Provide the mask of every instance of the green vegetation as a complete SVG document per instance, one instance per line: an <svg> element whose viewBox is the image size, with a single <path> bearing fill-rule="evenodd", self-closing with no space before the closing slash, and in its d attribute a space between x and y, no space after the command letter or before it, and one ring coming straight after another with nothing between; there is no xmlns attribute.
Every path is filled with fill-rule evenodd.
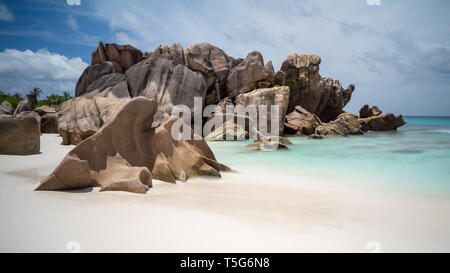
<svg viewBox="0 0 450 273"><path fill-rule="evenodd" d="M38 100L36 107L39 107L44 105L51 106L56 106L72 98L69 92L63 92L63 95L53 94L46 96L46 99L40 100ZM17 108L18 103L24 98L18 93L11 94L2 90L0 90L0 104L4 101L9 101L15 109L16 106ZM43 91L39 88L36 87L31 90L27 93L36 96L36 98L38 98L42 95Z"/></svg>

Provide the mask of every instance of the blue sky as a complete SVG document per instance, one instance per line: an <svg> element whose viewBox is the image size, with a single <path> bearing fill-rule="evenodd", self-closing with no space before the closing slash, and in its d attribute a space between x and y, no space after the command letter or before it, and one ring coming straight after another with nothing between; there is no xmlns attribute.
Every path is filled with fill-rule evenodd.
<svg viewBox="0 0 450 273"><path fill-rule="evenodd" d="M218 46L234 57L245 57L248 52L258 49L267 61L271 59L277 71L287 55L294 52L298 53L317 54L322 56L321 75L338 79L346 86L351 83L356 85L355 94L345 110L355 112L366 103L380 106L384 112L402 113L408 115L450 115L450 9L450 2L446 0L417 1L413 0L293 0L279 1L257 0L197 1L169 1L59 0L36 0L12 1L0 0L0 90L24 93L35 86L39 86L47 93L68 91L73 92L76 81L83 70L90 62L90 55L99 41L131 44L145 51L152 51L160 44L170 44L176 40L186 46L200 42L207 41Z"/></svg>

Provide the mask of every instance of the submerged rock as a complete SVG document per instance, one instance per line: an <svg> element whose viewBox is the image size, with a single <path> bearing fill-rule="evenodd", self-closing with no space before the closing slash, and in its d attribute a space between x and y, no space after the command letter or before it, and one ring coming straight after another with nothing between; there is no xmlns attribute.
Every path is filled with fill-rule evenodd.
<svg viewBox="0 0 450 273"><path fill-rule="evenodd" d="M322 124L319 118L314 114L309 113L309 112L300 106L296 106L294 110L285 117L285 124L286 132L288 133L300 135L309 135L314 133L316 127Z"/></svg>
<svg viewBox="0 0 450 273"><path fill-rule="evenodd" d="M315 135L324 136L337 136L358 135L363 134L362 127L357 119L353 115L345 114L344 115L340 115L337 119L328 123L323 123L315 129Z"/></svg>
<svg viewBox="0 0 450 273"><path fill-rule="evenodd" d="M382 131L395 130L400 127L407 123L403 120L402 115L397 116L397 117L393 114L392 113L388 113L388 114L376 116L372 116L367 118L362 118L358 120L362 128L362 130L366 131L370 130L375 131Z"/></svg>
<svg viewBox="0 0 450 273"><path fill-rule="evenodd" d="M127 101L107 124L95 134L81 142L78 146L71 150L53 172L43 180L36 190L61 190L78 189L88 187L101 187L101 190L115 190L145 193L152 184L152 178L174 183L176 179L183 180L199 175L220 176L219 172L229 170L229 168L217 162L212 152L204 140L177 140L172 137L172 128L179 119L174 117L169 117L157 128L151 128L152 119L157 109L157 102L142 97L138 97ZM189 136L193 137L192 129ZM182 133L178 132L177 138Z"/></svg>
<svg viewBox="0 0 450 273"><path fill-rule="evenodd" d="M40 129L39 122L34 116L21 116L16 118L10 117L6 117L0 118L0 154L19 155L28 155L40 153Z"/></svg>

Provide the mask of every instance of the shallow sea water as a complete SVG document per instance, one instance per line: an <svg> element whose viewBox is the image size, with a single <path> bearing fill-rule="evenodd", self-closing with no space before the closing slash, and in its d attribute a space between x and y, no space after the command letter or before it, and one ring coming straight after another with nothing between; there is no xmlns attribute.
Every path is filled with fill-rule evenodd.
<svg viewBox="0 0 450 273"><path fill-rule="evenodd" d="M386 188L425 190L446 195L450 193L450 118L404 117L407 124L395 131L369 133L363 136L337 137L318 140L313 140L302 137L288 137L294 145L290 145L288 150L281 150L274 152L250 151L244 147L252 141L208 142L218 160L239 172L246 172L263 173L268 172L275 177L300 179L305 176L319 177L330 183L337 181L347 181L362 187L375 187L382 186Z"/></svg>

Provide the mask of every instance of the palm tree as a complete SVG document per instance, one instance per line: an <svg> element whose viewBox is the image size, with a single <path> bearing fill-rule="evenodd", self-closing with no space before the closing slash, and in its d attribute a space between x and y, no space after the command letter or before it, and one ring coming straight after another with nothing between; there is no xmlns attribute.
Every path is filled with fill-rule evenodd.
<svg viewBox="0 0 450 273"><path fill-rule="evenodd" d="M43 91L39 88L38 87L34 87L30 92L29 90L29 94L30 94L36 97L37 98L41 95Z"/></svg>
<svg viewBox="0 0 450 273"><path fill-rule="evenodd" d="M68 100L73 97L70 96L70 93L66 91L67 92L63 92L63 96L65 100Z"/></svg>
<svg viewBox="0 0 450 273"><path fill-rule="evenodd" d="M21 94L17 92L16 92L11 96L17 99L20 99L21 101L22 97Z"/></svg>

